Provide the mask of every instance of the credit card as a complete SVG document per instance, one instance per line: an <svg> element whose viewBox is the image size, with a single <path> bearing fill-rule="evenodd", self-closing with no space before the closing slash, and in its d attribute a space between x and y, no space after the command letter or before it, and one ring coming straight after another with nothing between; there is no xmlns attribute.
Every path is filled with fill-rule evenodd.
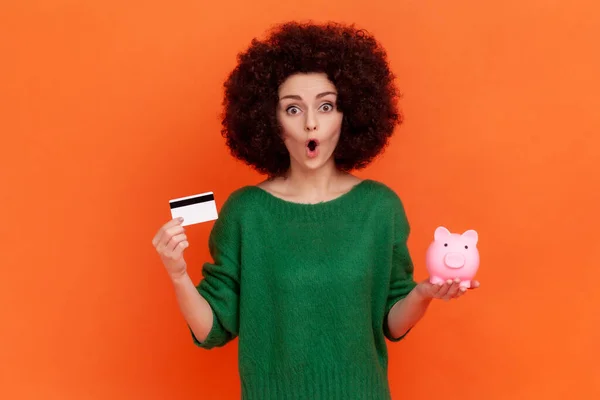
<svg viewBox="0 0 600 400"><path fill-rule="evenodd" d="M217 219L218 215L213 192L207 192L199 194L173 199L169 200L170 207L172 218L183 217L183 221L182 226L184 226L201 223Z"/></svg>

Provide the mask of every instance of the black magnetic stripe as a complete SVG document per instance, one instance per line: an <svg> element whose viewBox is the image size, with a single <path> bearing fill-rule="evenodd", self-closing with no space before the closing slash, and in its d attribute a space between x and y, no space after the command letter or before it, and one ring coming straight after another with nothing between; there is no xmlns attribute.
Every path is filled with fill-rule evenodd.
<svg viewBox="0 0 600 400"><path fill-rule="evenodd" d="M201 203L210 201L214 200L214 195L212 194L209 194L201 196L187 199L180 200L173 202L170 203L170 208L172 209L181 207L189 205Z"/></svg>

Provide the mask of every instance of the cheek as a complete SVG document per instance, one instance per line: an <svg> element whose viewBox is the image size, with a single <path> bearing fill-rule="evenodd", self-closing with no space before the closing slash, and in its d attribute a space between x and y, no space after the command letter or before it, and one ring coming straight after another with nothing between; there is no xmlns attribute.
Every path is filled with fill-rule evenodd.
<svg viewBox="0 0 600 400"><path fill-rule="evenodd" d="M282 140L287 143L288 141L293 140L293 131L294 130L290 129L289 125L285 123L281 123L280 126Z"/></svg>
<svg viewBox="0 0 600 400"><path fill-rule="evenodd" d="M282 135L284 142L290 142L304 143L305 137L302 135L298 135L295 130L291 127L282 126Z"/></svg>
<svg viewBox="0 0 600 400"><path fill-rule="evenodd" d="M339 139L341 133L342 121L342 115L335 115L335 117L328 121L324 128L326 128L327 135L329 140L337 142Z"/></svg>
<svg viewBox="0 0 600 400"><path fill-rule="evenodd" d="M277 119L281 130L282 136L284 140L289 140L299 136L298 132L300 129L300 133L302 133L302 129L298 127L297 119L281 117Z"/></svg>
<svg viewBox="0 0 600 400"><path fill-rule="evenodd" d="M333 135L332 140L332 141L336 143L339 141L340 135L340 129L338 129L338 131L337 129Z"/></svg>

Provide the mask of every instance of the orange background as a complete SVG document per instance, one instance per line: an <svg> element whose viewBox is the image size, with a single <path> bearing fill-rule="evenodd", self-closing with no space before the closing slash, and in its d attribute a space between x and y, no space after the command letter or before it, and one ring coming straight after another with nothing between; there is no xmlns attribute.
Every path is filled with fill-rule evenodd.
<svg viewBox="0 0 600 400"><path fill-rule="evenodd" d="M170 283L151 245L152 235L169 218L168 199L213 190L219 207L232 190L263 178L230 157L219 132L221 85L235 61L235 54L272 24L293 18L355 22L377 35L387 49L404 97L401 105L407 119L382 158L358 175L381 180L399 192L405 203L413 229L410 243L419 279L425 278L424 253L437 224L458 231L475 228L480 234L482 288L453 303L437 302L404 342L390 346L393 398L428 399L596 399L600 397L599 232L600 152L598 98L600 91L600 8L595 2L515 0L491 3L473 0L451 1L266 1L31 1L4 3L0 23L1 215L2 275L0 282L0 399L233 399L239 397L235 343L209 352L195 348L178 310ZM212 222L188 228L192 246L186 252L193 280L199 279L201 263L209 257L206 242Z"/></svg>

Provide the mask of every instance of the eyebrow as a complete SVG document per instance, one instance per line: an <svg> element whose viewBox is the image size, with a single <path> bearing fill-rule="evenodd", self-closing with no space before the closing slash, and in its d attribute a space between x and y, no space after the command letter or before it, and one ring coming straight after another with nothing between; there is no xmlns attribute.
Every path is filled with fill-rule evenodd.
<svg viewBox="0 0 600 400"><path fill-rule="evenodd" d="M287 95L282 97L281 96L280 100L287 99L287 98L291 99L302 100L301 96L297 95ZM328 91L329 92L324 92L317 95L316 97L317 99L325 96L328 95L332 94L337 96L337 94L336 92Z"/></svg>

